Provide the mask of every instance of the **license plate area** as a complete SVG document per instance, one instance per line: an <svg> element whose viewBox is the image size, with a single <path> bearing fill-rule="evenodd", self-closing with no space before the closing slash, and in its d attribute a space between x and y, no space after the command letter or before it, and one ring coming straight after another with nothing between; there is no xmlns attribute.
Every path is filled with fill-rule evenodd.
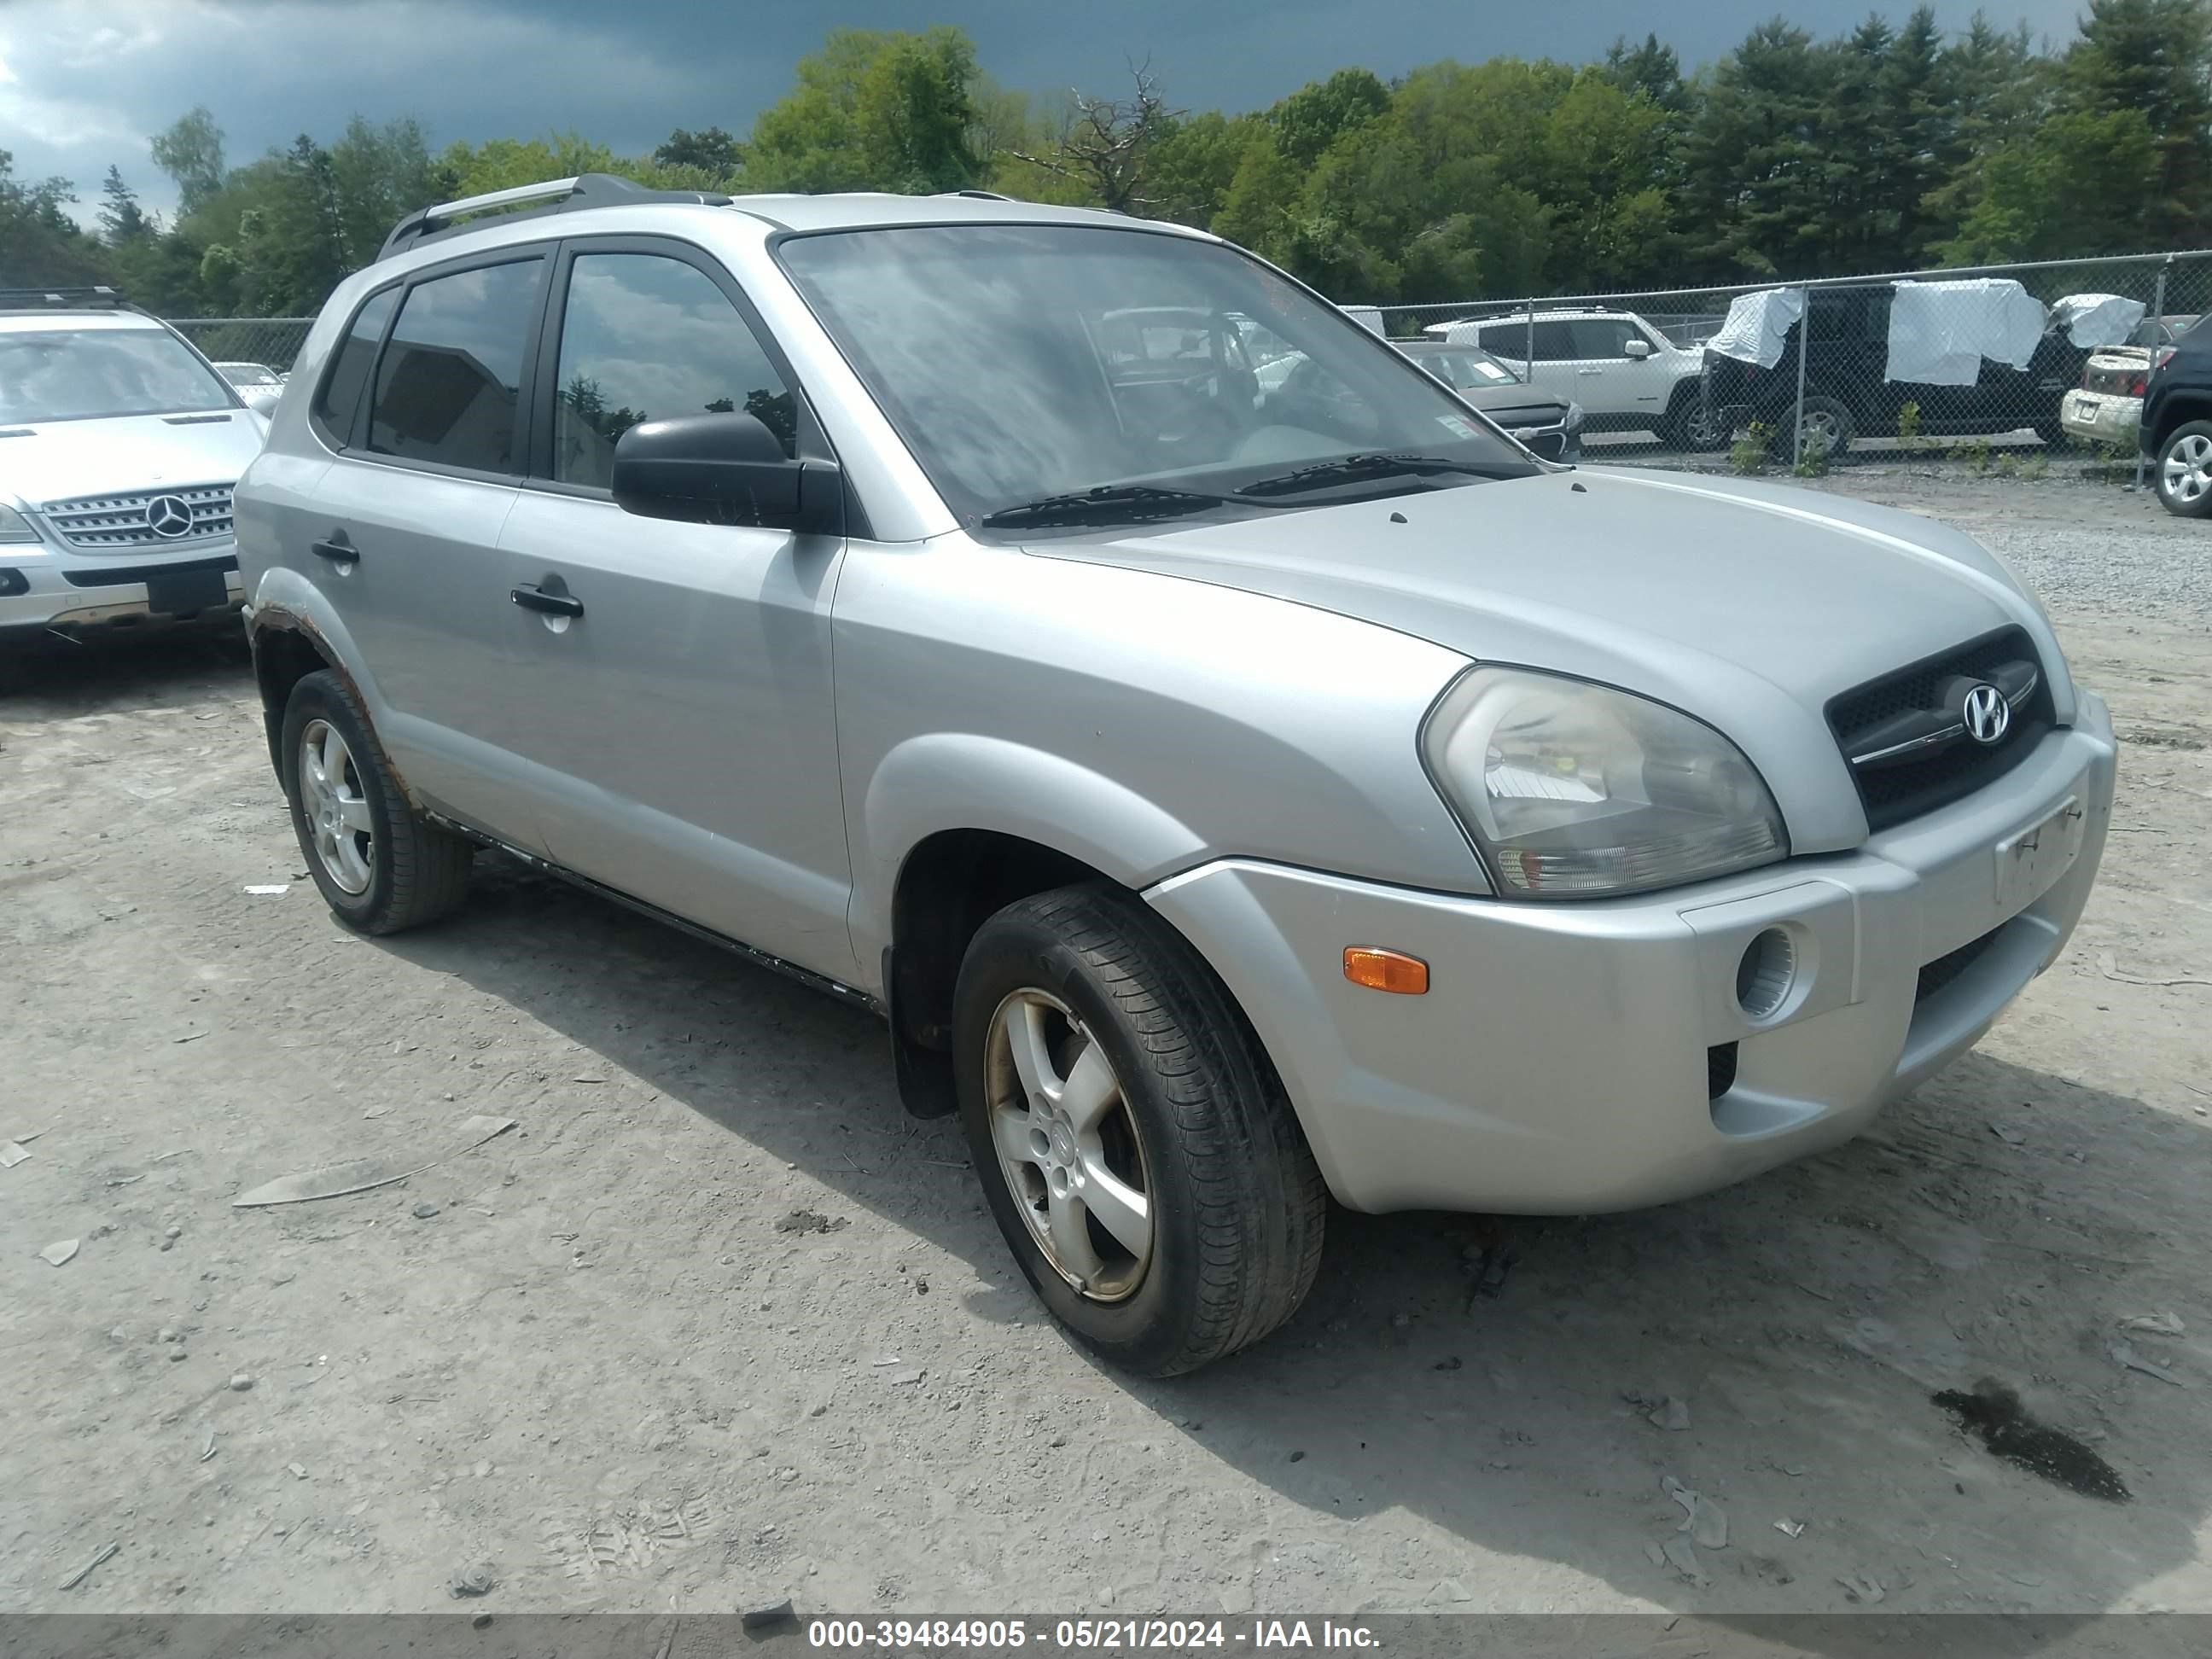
<svg viewBox="0 0 2212 1659"><path fill-rule="evenodd" d="M146 579L149 611L157 614L185 615L225 604L228 595L225 572L220 568L149 574Z"/></svg>
<svg viewBox="0 0 2212 1659"><path fill-rule="evenodd" d="M1995 849L1996 898L2000 910L2008 915L2026 908L2049 890L2065 872L2081 850L2085 836L2087 811L2078 798L2071 797L2030 825L1997 843Z"/></svg>

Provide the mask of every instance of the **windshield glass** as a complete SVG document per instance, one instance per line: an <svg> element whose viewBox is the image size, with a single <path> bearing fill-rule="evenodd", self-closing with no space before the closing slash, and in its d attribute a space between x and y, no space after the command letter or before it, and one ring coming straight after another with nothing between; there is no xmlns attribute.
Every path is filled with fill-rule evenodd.
<svg viewBox="0 0 2212 1659"><path fill-rule="evenodd" d="M1541 469L1359 324L1233 248L1167 234L1060 225L970 225L872 229L787 239L779 250L786 269L954 512L969 525L1036 502L1101 491L1128 501L1130 519L1194 511L1261 511L1362 495L1452 487ZM1112 522L1114 501L1085 501L1086 523ZM1425 471L1394 470L1384 458L1433 462ZM1358 457L1353 469L1318 465Z"/></svg>
<svg viewBox="0 0 2212 1659"><path fill-rule="evenodd" d="M1417 349L1407 353L1423 368L1460 390L1480 390L1521 384L1521 377L1497 359L1480 349L1469 346L1453 346L1447 349Z"/></svg>
<svg viewBox="0 0 2212 1659"><path fill-rule="evenodd" d="M132 328L0 332L0 422L14 423L198 411L236 406L226 386L176 338L162 330Z"/></svg>

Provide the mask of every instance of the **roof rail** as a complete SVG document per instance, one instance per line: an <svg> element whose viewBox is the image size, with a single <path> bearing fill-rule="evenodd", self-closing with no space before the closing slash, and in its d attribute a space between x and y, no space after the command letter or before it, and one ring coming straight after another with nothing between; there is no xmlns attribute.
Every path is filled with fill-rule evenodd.
<svg viewBox="0 0 2212 1659"><path fill-rule="evenodd" d="M40 309L132 309L117 289L106 284L69 287L0 288L0 310Z"/></svg>
<svg viewBox="0 0 2212 1659"><path fill-rule="evenodd" d="M964 198L994 201L1011 202L1018 199L1004 193L977 188L963 188L936 193L942 197Z"/></svg>
<svg viewBox="0 0 2212 1659"><path fill-rule="evenodd" d="M537 204L530 216L617 204L682 204L726 205L732 198L717 192L652 190L629 179L613 174L592 173L568 178L489 192L425 208L400 219L387 237L378 255L379 260L445 233L464 228L454 222L473 214Z"/></svg>

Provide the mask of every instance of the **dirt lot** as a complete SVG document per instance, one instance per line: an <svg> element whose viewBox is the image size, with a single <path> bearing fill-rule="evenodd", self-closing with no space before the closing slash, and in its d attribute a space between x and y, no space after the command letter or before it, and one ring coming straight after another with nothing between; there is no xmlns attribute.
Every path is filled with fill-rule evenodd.
<svg viewBox="0 0 2212 1659"><path fill-rule="evenodd" d="M243 671L191 643L83 653L0 698L0 1126L31 1153L0 1179L0 1608L52 1610L408 1610L447 1607L454 1571L487 1564L492 1609L721 1609L792 1596L806 1611L1844 1610L1878 1583L1886 1610L2212 1608L2212 1293L2211 892L2203 856L2212 817L2212 533L2111 489L1954 483L1896 473L1831 485L1945 513L2018 560L2048 591L2079 677L2108 695L2128 742L2106 874L2073 947L1981 1047L1854 1146L1706 1200L1644 1214L1544 1223L1338 1214L1316 1293L1273 1341L1193 1380L1133 1385L1091 1364L1045 1322L1004 1258L954 1129L903 1119L873 1021L618 910L514 870L489 867L465 915L426 933L372 944L343 932L300 874ZM1929 1397L1988 1376L2118 1472L2129 1501L2087 1496L1992 1456ZM398 1187L283 1209L234 1210L243 1188L333 1160L443 1151L471 1113L514 1117L516 1128ZM1682 1516L1662 1477L1726 1512L1729 1544L1697 1552L1703 1586L1655 1559ZM1501 1239L1510 1270L1483 1296L1474 1262ZM112 1540L121 1549L71 1592L58 1587ZM2184 1334L2121 1328L2123 1319L2168 1314ZM833 1231L777 1231L799 1209Z"/></svg>

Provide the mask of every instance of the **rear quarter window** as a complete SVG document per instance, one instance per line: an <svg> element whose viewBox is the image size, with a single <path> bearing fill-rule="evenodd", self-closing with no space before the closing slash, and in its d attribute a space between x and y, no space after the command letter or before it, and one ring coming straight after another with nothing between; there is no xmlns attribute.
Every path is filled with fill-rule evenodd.
<svg viewBox="0 0 2212 1659"><path fill-rule="evenodd" d="M396 287L374 295L360 307L332 356L312 411L325 438L340 447L354 442L362 398L380 348L398 301L399 291Z"/></svg>

